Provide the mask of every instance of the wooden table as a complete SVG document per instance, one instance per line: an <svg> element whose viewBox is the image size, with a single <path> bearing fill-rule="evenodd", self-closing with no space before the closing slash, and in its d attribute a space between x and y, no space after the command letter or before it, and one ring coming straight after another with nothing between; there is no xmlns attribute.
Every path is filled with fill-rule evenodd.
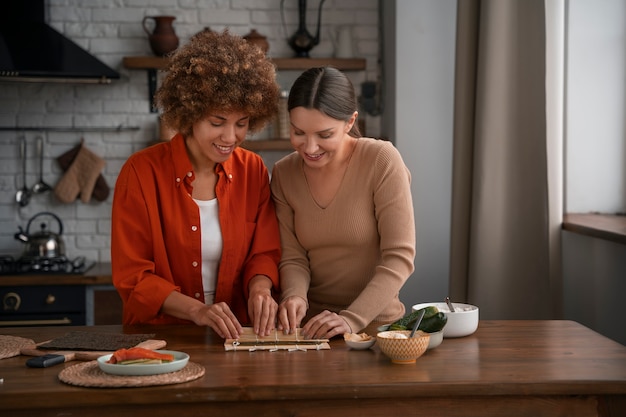
<svg viewBox="0 0 626 417"><path fill-rule="evenodd" d="M465 338L445 339L440 346L427 352L414 365L394 365L376 347L365 351L348 350L342 339L332 339L330 350L299 352L238 351L225 353L222 340L211 329L193 326L105 326L29 328L3 328L0 333L32 338L37 342L60 336L71 330L103 332L156 333L156 338L167 340L169 349L187 352L193 361L206 367L206 375L194 381L166 386L131 388L83 388L64 384L56 378L61 369L76 364L71 362L44 369L26 368L24 355L0 360L0 416L60 415L180 417L195 416L452 416L626 416L626 347L572 321L481 321L476 333Z"/></svg>

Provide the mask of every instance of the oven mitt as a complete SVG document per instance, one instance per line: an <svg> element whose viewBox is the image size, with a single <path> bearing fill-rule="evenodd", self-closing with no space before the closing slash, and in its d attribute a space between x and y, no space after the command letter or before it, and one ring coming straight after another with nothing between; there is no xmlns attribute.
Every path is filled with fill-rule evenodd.
<svg viewBox="0 0 626 417"><path fill-rule="evenodd" d="M69 167L54 188L54 192L58 199L65 203L70 203L76 200L79 195L82 202L87 204L91 198L95 185L97 179L105 165L105 161L97 155L92 152L81 142L79 151Z"/></svg>
<svg viewBox="0 0 626 417"><path fill-rule="evenodd" d="M110 191L109 187L103 175L99 174L92 192L92 198L98 201L104 201L108 198ZM68 151L56 158L61 168L65 171L67 171L78 154L82 146L82 140L81 143L77 145Z"/></svg>

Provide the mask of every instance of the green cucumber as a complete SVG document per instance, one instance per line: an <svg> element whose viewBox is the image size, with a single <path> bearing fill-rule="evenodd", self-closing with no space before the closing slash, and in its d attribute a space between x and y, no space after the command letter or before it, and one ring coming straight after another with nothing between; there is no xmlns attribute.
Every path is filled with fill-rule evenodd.
<svg viewBox="0 0 626 417"><path fill-rule="evenodd" d="M426 319L434 316L440 312L436 306L428 306L421 309L414 311L398 320L390 325L389 330L402 330L411 329L420 315L422 310L424 311L424 315L422 319L422 323ZM420 330L422 326L420 323Z"/></svg>
<svg viewBox="0 0 626 417"><path fill-rule="evenodd" d="M426 319L423 319L420 324L419 329L427 333L434 333L439 331L443 329L447 322L447 316L442 312L438 312L438 313Z"/></svg>

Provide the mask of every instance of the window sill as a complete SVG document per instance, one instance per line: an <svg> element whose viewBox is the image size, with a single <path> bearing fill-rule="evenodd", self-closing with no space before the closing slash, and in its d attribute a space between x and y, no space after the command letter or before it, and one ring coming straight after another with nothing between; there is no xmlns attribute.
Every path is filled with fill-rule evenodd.
<svg viewBox="0 0 626 417"><path fill-rule="evenodd" d="M564 215L562 229L579 234L594 237L619 243L626 244L626 215L620 214L581 213L569 213Z"/></svg>

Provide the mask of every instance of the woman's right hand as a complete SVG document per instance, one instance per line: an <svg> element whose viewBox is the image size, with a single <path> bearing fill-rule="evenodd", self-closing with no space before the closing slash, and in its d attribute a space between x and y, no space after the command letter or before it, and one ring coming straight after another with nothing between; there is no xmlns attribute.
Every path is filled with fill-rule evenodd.
<svg viewBox="0 0 626 417"><path fill-rule="evenodd" d="M211 305L203 305L192 317L194 322L198 325L208 325L221 337L225 339L235 339L239 338L243 331L243 328L227 304L223 302L219 302Z"/></svg>
<svg viewBox="0 0 626 417"><path fill-rule="evenodd" d="M179 318L192 321L197 325L204 326L209 326L221 337L225 339L237 339L243 332L243 328L227 304L223 302L207 305L200 301L191 297L184 295L177 291L172 291L165 300L161 307L161 312Z"/></svg>
<svg viewBox="0 0 626 417"><path fill-rule="evenodd" d="M293 334L299 326L306 314L307 306L307 302L303 298L296 296L291 296L282 301L279 306L278 315L278 330L282 330L286 334Z"/></svg>

